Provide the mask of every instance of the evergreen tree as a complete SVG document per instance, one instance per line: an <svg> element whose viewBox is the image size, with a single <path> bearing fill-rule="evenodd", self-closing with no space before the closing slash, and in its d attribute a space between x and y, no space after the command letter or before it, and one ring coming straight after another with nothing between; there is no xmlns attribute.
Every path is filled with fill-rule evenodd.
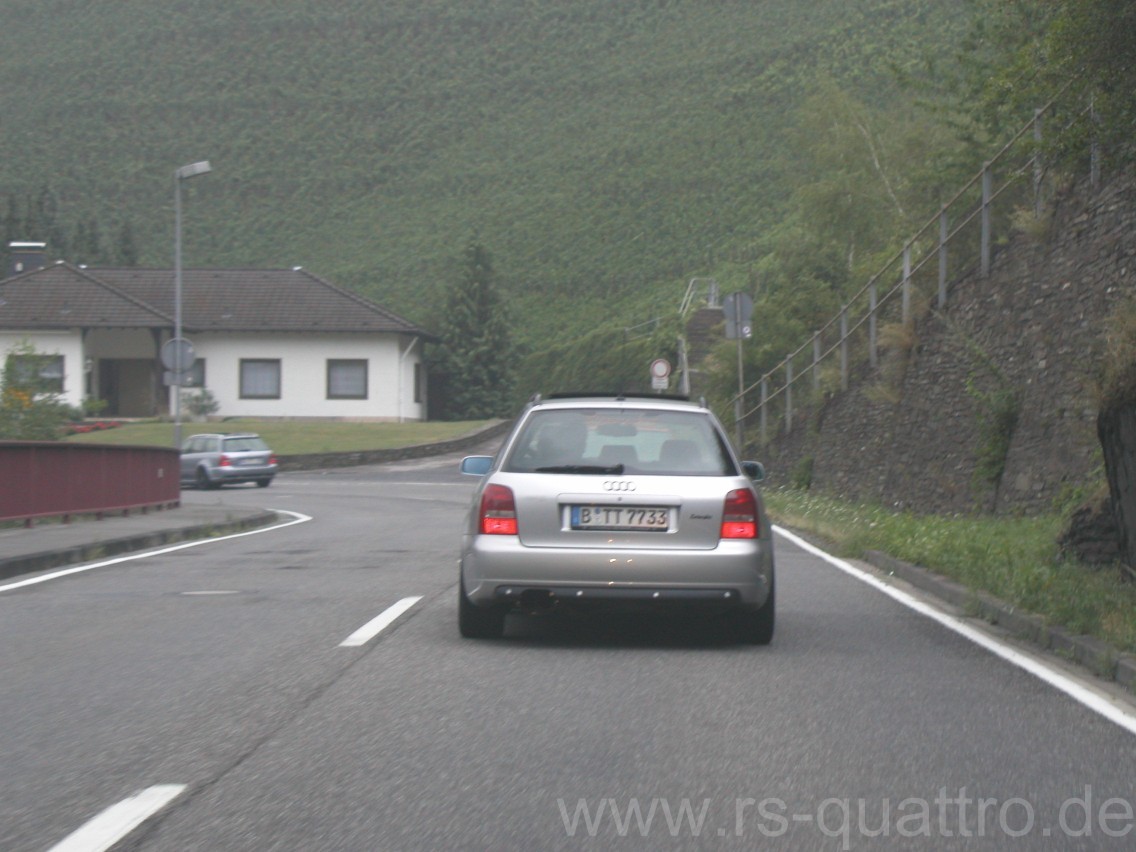
<svg viewBox="0 0 1136 852"><path fill-rule="evenodd" d="M123 222L119 232L118 240L114 248L112 262L119 266L132 267L137 266L139 254L133 228L129 220Z"/></svg>
<svg viewBox="0 0 1136 852"><path fill-rule="evenodd" d="M443 320L443 353L439 363L444 384L443 416L447 419L482 419L509 414L514 376L514 350L507 306L497 290L490 254L479 242L471 240L464 253L460 277L449 290Z"/></svg>
<svg viewBox="0 0 1136 852"><path fill-rule="evenodd" d="M76 264L89 266L102 264L103 258L102 242L97 221L92 218L85 223L80 221L76 228L75 235L72 241L73 251L73 259Z"/></svg>

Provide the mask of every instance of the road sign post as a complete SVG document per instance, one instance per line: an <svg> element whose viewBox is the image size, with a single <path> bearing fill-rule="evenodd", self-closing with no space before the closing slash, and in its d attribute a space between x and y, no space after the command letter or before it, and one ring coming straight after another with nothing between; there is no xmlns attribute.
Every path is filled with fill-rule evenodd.
<svg viewBox="0 0 1136 852"><path fill-rule="evenodd" d="M739 453L743 452L744 444L743 418L744 414L744 375L742 341L752 337L752 326L753 300L747 293L735 292L726 297L723 303L723 310L725 317L725 330L727 339L737 339L737 369L739 390L735 402L735 426L737 449Z"/></svg>

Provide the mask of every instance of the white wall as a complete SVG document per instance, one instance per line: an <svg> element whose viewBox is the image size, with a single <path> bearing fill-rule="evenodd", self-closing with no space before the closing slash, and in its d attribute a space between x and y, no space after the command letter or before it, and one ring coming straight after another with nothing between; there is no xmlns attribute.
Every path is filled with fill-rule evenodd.
<svg viewBox="0 0 1136 852"><path fill-rule="evenodd" d="M413 338L386 334L275 334L213 335L202 332L191 337L197 357L206 359L206 387L221 405L216 416L285 417L322 417L421 420L426 419L426 402L414 403L414 365L422 362L422 345ZM155 344L149 330L91 330L85 346L78 330L63 332L0 332L0 357L25 340L42 353L64 355L64 401L79 407L85 395L84 359L88 354L96 358L156 358ZM281 398L273 400L239 399L239 363L242 358L281 359ZM327 361L331 359L365 359L368 363L368 394L364 400L332 400L327 398Z"/></svg>
<svg viewBox="0 0 1136 852"><path fill-rule="evenodd" d="M84 396L85 385L84 356L81 336L78 330L69 331L0 332L0 366L12 350L25 342L31 344L38 354L55 355L62 355L64 359L64 376L62 400L71 406L81 406Z"/></svg>
<svg viewBox="0 0 1136 852"><path fill-rule="evenodd" d="M191 337L197 357L205 360L205 386L219 403L218 416L279 417L322 417L421 420L426 417L426 404L414 402L414 365L421 361L421 344L414 343L408 354L402 357L414 338L372 334L283 335L269 334L218 335L199 333ZM365 359L368 363L368 390L366 400L327 399L327 363L328 359ZM240 399L240 360L249 359L279 359L281 363L281 399Z"/></svg>

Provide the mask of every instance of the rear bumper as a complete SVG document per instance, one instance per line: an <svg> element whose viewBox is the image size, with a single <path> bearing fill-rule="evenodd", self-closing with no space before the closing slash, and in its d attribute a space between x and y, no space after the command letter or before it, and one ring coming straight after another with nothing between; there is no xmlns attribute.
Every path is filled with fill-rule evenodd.
<svg viewBox="0 0 1136 852"><path fill-rule="evenodd" d="M468 536L461 562L463 584L470 602L482 606L536 602L540 608L548 597L553 603L580 606L628 605L690 607L760 608L768 596L773 570L773 552L771 541L724 541L711 550L609 550L586 548L534 548L522 546L515 536Z"/></svg>
<svg viewBox="0 0 1136 852"><path fill-rule="evenodd" d="M238 483L259 481L273 478L277 471L277 466L265 466L263 467L236 467L214 468L208 472L212 481L222 483Z"/></svg>
<svg viewBox="0 0 1136 852"><path fill-rule="evenodd" d="M221 474L220 478L227 480L251 478L261 478L275 475L277 469L274 465L267 467L246 467L224 468L218 468L213 472Z"/></svg>

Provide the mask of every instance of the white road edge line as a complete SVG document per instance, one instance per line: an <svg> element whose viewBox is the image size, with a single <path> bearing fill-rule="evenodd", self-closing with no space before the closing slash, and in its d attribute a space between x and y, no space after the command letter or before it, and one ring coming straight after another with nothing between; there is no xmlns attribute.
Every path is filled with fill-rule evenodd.
<svg viewBox="0 0 1136 852"><path fill-rule="evenodd" d="M1120 705L1108 695L1049 666L1042 660L1021 651L995 637L977 629L962 619L939 610L904 591L826 552L779 526L774 526L774 531L794 544L857 579L873 587L913 610L932 619L1010 663L1046 682L1088 708L1136 735L1136 715L1129 709Z"/></svg>
<svg viewBox="0 0 1136 852"><path fill-rule="evenodd" d="M51 848L48 852L105 852L145 821L167 805L186 789L188 785L170 784L149 787L108 808Z"/></svg>
<svg viewBox="0 0 1136 852"><path fill-rule="evenodd" d="M380 633L421 600L422 596L406 597L392 605L379 615L361 627L340 643L340 647L356 647L364 645Z"/></svg>
<svg viewBox="0 0 1136 852"><path fill-rule="evenodd" d="M267 509L281 514L291 515L293 520L278 524L223 536L198 539L193 541L159 549L130 554L98 562L85 564L0 586L0 593L10 591L78 573L130 561L164 554L184 549L277 530L312 520L310 516L288 510Z"/></svg>

